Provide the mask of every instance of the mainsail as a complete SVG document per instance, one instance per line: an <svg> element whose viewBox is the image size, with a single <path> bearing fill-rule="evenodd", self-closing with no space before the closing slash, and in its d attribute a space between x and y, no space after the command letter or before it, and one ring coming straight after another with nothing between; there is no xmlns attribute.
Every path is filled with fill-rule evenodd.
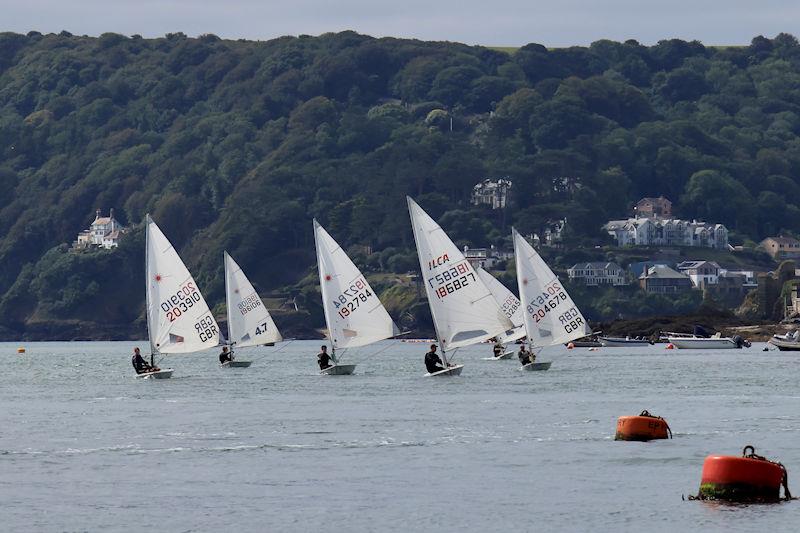
<svg viewBox="0 0 800 533"><path fill-rule="evenodd" d="M526 336L522 306L519 299L504 285L491 274L479 266L476 270L479 276L490 291L505 315L514 325L514 329L506 331L502 334L498 335L498 340L503 343L513 342Z"/></svg>
<svg viewBox="0 0 800 533"><path fill-rule="evenodd" d="M147 315L151 348L154 353L189 353L216 347L219 343L219 331L218 326L195 281L171 244L148 214L146 218L147 229L146 234Z"/></svg>
<svg viewBox="0 0 800 533"><path fill-rule="evenodd" d="M366 279L344 251L319 223L314 219L315 239L323 307L330 339L334 348L352 348L366 345L395 336L400 332Z"/></svg>
<svg viewBox="0 0 800 533"><path fill-rule="evenodd" d="M224 252L227 312L229 342L236 347L246 347L278 342L283 340L273 320L256 291L239 266L228 253Z"/></svg>
<svg viewBox="0 0 800 533"><path fill-rule="evenodd" d="M585 336L591 332L584 318L556 276L536 251L516 230L512 229L518 283L526 331L532 348L538 348L565 343Z"/></svg>
<svg viewBox="0 0 800 533"><path fill-rule="evenodd" d="M438 338L443 352L483 341L513 328L513 325L500 308L489 290L463 255L438 224L418 205L407 196L408 205L421 268L422 276Z"/></svg>

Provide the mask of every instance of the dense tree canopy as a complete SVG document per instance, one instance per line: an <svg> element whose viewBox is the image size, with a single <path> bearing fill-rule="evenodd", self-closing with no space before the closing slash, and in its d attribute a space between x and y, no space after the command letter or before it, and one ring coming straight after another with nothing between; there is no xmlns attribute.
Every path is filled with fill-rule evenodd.
<svg viewBox="0 0 800 533"><path fill-rule="evenodd" d="M371 37L348 32L311 37L285 37L265 42L228 41L209 35L191 39L178 32L155 40L108 33L98 37L0 33L0 318L23 322L34 317L86 315L88 309L102 309L114 320L130 320L130 307L141 311L138 271L103 256L71 257L63 246L90 222L95 209L114 207L123 223L135 225L150 211L186 258L212 301L222 298L222 249L227 249L264 291L296 284L314 263L311 219L315 217L346 247L365 246L380 255L364 257L371 269L413 269L404 195L414 195L462 245L505 244L512 222L524 232L539 231L548 220L567 217L574 242L603 243L599 227L607 218L625 216L632 202L645 195L667 195L680 215L724 222L742 238L757 240L771 233L800 231L800 46L792 35L755 38L748 47L708 48L696 41L666 40L648 48L634 41L599 41L589 46L553 50L531 43L511 54L482 47ZM470 188L485 176L507 176L515 183L512 204L502 215L468 205ZM100 301L111 297L102 279L118 267L127 273L119 290L128 298L125 311ZM135 246L124 250L125 264L142 261Z"/></svg>

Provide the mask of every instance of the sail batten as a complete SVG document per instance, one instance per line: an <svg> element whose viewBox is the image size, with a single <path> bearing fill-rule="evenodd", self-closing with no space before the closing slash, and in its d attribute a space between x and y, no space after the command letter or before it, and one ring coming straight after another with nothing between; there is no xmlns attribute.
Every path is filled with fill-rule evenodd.
<svg viewBox="0 0 800 533"><path fill-rule="evenodd" d="M335 349L353 348L366 345L395 336L399 331L375 292L362 274L340 246L315 219L314 227L319 276L323 306L330 341Z"/></svg>
<svg viewBox="0 0 800 533"><path fill-rule="evenodd" d="M146 269L147 281L146 290L148 331L152 352L157 353L189 353L216 347L219 343L219 329L213 316L195 281L172 245L148 214L146 218Z"/></svg>
<svg viewBox="0 0 800 533"><path fill-rule="evenodd" d="M518 284L522 305L525 328L532 347L539 348L566 343L585 336L590 333L586 321L560 281L536 251L517 231L512 229Z"/></svg>
<svg viewBox="0 0 800 533"><path fill-rule="evenodd" d="M242 270L229 254L225 251L224 255L226 284L226 300L227 306L229 342L233 345L239 347L246 347L282 341L282 337L269 313L255 289Z"/></svg>
<svg viewBox="0 0 800 533"><path fill-rule="evenodd" d="M510 329L514 326L503 313L489 291L472 266L439 225L418 205L411 198L407 198L423 281L437 334L443 352L483 341Z"/></svg>

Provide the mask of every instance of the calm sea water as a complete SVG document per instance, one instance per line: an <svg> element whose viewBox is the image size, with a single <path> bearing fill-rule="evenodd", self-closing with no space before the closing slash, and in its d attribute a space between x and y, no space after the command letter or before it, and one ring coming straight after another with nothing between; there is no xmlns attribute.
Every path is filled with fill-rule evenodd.
<svg viewBox="0 0 800 533"><path fill-rule="evenodd" d="M790 486L800 495L800 356L760 348L726 351L667 351L662 347L553 350L557 358L549 372L519 373L516 361L481 361L491 351L488 345L459 351L456 358L467 365L459 379L422 379L425 344L386 343L346 354L347 361L359 363L356 376L318 376L315 361L319 341L297 341L282 347L242 350L240 357L256 360L250 369L219 369L215 353L171 357L161 365L176 368L173 380L135 380L129 360L134 343L26 343L27 355L16 355L17 344L0 344L4 370L0 377L0 500L2 507L1 531L523 531L792 531L800 527L800 501L771 505L732 506L680 500L698 490L703 458L710 453L739 455L745 444L788 466ZM644 410L666 417L675 433L674 440L645 443L614 442L616 417Z"/></svg>

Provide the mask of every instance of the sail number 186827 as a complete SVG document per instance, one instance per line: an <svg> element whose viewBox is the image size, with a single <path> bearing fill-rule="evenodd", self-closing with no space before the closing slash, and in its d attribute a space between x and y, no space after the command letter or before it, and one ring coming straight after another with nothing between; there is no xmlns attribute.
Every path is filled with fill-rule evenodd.
<svg viewBox="0 0 800 533"><path fill-rule="evenodd" d="M475 273L471 271L466 260L465 260L450 268L427 279L429 286L434 289L436 295L440 300L462 288L467 286L476 281L476 277Z"/></svg>

